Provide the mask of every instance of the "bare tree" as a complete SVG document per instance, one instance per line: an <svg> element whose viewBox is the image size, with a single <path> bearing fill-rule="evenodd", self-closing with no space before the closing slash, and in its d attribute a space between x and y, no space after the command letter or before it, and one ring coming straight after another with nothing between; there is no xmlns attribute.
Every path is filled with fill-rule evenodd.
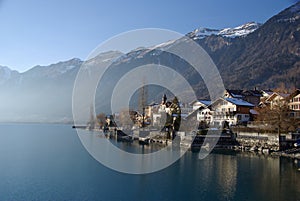
<svg viewBox="0 0 300 201"><path fill-rule="evenodd" d="M103 127L105 125L106 121L106 115L103 113L101 113L97 115L97 120L100 127Z"/></svg>
<svg viewBox="0 0 300 201"><path fill-rule="evenodd" d="M119 115L119 120L120 126L124 127L126 129L131 129L135 122L134 123L135 117L136 114L134 112L127 109L125 109L121 111Z"/></svg>
<svg viewBox="0 0 300 201"><path fill-rule="evenodd" d="M294 131L297 127L297 124L299 124L298 120L294 118L291 114L291 112L288 105L286 101L280 101L273 105L272 108L269 106L265 106L260 108L256 108L259 114L256 118L255 121L261 122L262 123L266 126L265 130L275 131L280 135L281 133L285 133L290 131Z"/></svg>

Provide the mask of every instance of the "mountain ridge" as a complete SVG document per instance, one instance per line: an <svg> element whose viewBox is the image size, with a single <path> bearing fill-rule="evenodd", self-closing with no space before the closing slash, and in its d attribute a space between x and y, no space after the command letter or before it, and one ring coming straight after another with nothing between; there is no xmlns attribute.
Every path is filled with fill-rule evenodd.
<svg viewBox="0 0 300 201"><path fill-rule="evenodd" d="M300 88L300 78L296 75L300 75L300 4L299 2L267 20L264 24L250 23L231 29L220 30L212 29L195 30L186 35L199 44L210 56L218 68L226 88L237 89L251 89L256 88L263 89L276 88L283 83L287 87L293 87ZM83 61L75 58L46 66L36 66L22 73L12 70L7 67L0 67L0 107L2 114L0 121L8 120L13 121L50 121L62 119L71 121L72 91L77 72L83 63L90 65L97 65L114 58L113 63L107 82L112 84L118 80L122 73L144 63L157 63L159 59L162 65L173 67L184 75L196 92L198 97L207 97L207 89L200 76L190 70L188 64L176 56L164 53L160 48L172 45L175 41L169 41L149 49L138 48L120 57L121 52L106 52L87 61ZM96 107L100 111L107 106L103 102L104 94L100 94L101 106ZM152 92L153 96L159 93ZM233 33L244 33L239 35Z"/></svg>
<svg viewBox="0 0 300 201"><path fill-rule="evenodd" d="M263 25L260 23L253 22L249 22L242 25L232 28L215 29L213 28L198 28L186 35L194 40L204 39L206 37L213 35L232 38L240 37L244 37L258 29L258 28Z"/></svg>

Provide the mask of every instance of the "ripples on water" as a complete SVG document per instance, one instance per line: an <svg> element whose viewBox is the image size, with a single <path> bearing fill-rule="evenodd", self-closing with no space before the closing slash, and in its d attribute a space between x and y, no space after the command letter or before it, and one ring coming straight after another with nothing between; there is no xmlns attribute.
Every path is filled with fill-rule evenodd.
<svg viewBox="0 0 300 201"><path fill-rule="evenodd" d="M75 131L68 125L5 125L1 124L0 129L0 200L122 200L128 201L139 200L205 200L288 200L295 201L300 200L300 161L281 158L276 158L248 153L240 153L229 151L217 151L200 161L197 152L188 152L179 160L169 167L161 171L145 175L130 175L116 172L105 167L93 159L83 147ZM138 145L131 145L114 142L116 146L126 150L142 152L148 152L151 148ZM88 134L92 137L96 134Z"/></svg>

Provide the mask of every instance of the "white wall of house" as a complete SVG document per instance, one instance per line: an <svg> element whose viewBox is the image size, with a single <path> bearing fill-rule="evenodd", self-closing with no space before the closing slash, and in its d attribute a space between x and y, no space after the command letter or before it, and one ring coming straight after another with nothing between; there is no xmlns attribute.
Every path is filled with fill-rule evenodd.
<svg viewBox="0 0 300 201"><path fill-rule="evenodd" d="M200 121L204 121L208 124L212 124L211 123L213 120L212 111L208 108L204 108L206 109L199 110L197 114L197 121L202 122Z"/></svg>
<svg viewBox="0 0 300 201"><path fill-rule="evenodd" d="M243 122L248 122L250 119L250 115L248 114L239 114L239 113L233 116L219 115L214 116L213 120L213 124L217 126L222 126L225 121L226 121L230 124L228 125L236 125Z"/></svg>
<svg viewBox="0 0 300 201"><path fill-rule="evenodd" d="M271 109L275 106L282 104L286 101L286 99L289 95L290 94L278 93L275 92L266 99L261 101L264 105L269 105Z"/></svg>
<svg viewBox="0 0 300 201"><path fill-rule="evenodd" d="M300 94L297 95L290 99L289 105L290 109L296 111L300 111Z"/></svg>
<svg viewBox="0 0 300 201"><path fill-rule="evenodd" d="M153 126L158 126L160 124L161 118L162 113L153 113L152 118L153 116L152 122L153 120Z"/></svg>
<svg viewBox="0 0 300 201"><path fill-rule="evenodd" d="M270 101L270 104L271 108L272 108L277 105L278 105L282 102L286 100L282 97L278 95L276 96L274 97L276 98L272 98L274 99Z"/></svg>
<svg viewBox="0 0 300 201"><path fill-rule="evenodd" d="M213 107L215 111L214 110L213 119L214 125L218 126L222 126L223 122L226 121L230 124L228 125L235 125L244 122L248 122L250 119L250 114L245 114L241 111L239 111L240 106L237 106L237 105L225 100L220 100L214 104Z"/></svg>

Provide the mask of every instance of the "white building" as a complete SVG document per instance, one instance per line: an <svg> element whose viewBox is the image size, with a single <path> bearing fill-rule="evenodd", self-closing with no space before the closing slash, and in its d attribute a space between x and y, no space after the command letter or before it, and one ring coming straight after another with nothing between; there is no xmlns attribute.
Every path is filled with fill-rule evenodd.
<svg viewBox="0 0 300 201"><path fill-rule="evenodd" d="M270 95L262 98L262 99L259 105L262 106L268 106L272 109L275 105L282 104L283 104L290 95L291 94L283 93L274 92Z"/></svg>
<svg viewBox="0 0 300 201"><path fill-rule="evenodd" d="M225 121L229 123L229 125L236 125L244 123L246 123L251 120L250 119L250 111L254 106L254 105L246 101L240 99L234 98L220 98L211 104L211 107L213 111L212 117L212 121L215 126L222 126Z"/></svg>
<svg viewBox="0 0 300 201"><path fill-rule="evenodd" d="M211 101L209 100L198 100L196 101L195 101L191 103L193 111L194 111L202 107L206 107L210 105L211 103Z"/></svg>
<svg viewBox="0 0 300 201"><path fill-rule="evenodd" d="M212 119L211 111L209 106L211 103L211 101L209 100L199 100L192 102L192 106L194 111L198 111L196 113L196 118L198 122L204 122L209 125L211 123Z"/></svg>
<svg viewBox="0 0 300 201"><path fill-rule="evenodd" d="M300 118L300 89L295 90L291 95L290 95L288 99L288 103L289 107L292 112L293 116L297 118Z"/></svg>
<svg viewBox="0 0 300 201"><path fill-rule="evenodd" d="M208 107L200 108L197 114L197 121L202 122L204 122L209 125L212 123L213 119L213 115L212 115L213 113L210 108L211 107L206 106Z"/></svg>

